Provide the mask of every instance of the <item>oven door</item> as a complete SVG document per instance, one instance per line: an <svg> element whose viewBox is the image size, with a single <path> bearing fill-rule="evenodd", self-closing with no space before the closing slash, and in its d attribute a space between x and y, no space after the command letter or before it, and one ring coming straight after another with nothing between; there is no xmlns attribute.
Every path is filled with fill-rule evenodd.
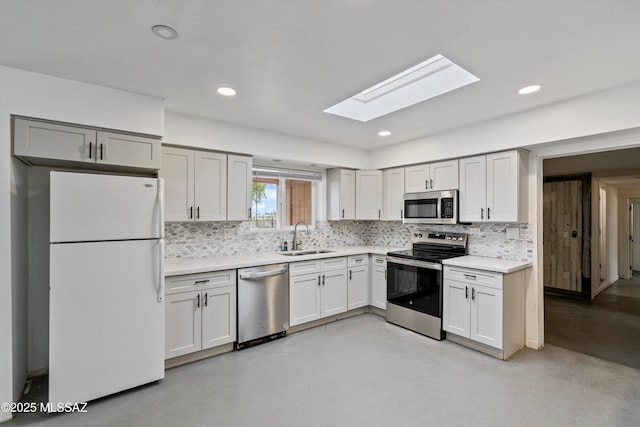
<svg viewBox="0 0 640 427"><path fill-rule="evenodd" d="M437 317L442 318L442 265L437 263L387 256L387 299L390 303Z"/></svg>

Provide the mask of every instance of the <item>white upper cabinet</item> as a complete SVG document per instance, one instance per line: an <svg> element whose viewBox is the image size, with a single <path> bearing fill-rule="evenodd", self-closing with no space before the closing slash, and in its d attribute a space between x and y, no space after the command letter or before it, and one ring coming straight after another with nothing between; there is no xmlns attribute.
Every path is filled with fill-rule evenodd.
<svg viewBox="0 0 640 427"><path fill-rule="evenodd" d="M228 155L228 176L227 209L227 219L230 221L245 221L250 220L251 216L252 180L252 168L253 164L252 157L235 155Z"/></svg>
<svg viewBox="0 0 640 427"><path fill-rule="evenodd" d="M464 222L526 222L528 214L528 153L523 151L516 150L460 159L460 186L459 221Z"/></svg>
<svg viewBox="0 0 640 427"><path fill-rule="evenodd" d="M161 141L158 139L99 130L35 120L16 118L14 122L14 154L34 164L71 165L80 162L85 166L95 168L96 164L105 167L114 166L141 169L155 170L160 168L161 160Z"/></svg>
<svg viewBox="0 0 640 427"><path fill-rule="evenodd" d="M163 146L162 167L158 175L165 179L165 217L167 221L220 221L226 219L227 169L227 154L198 151Z"/></svg>
<svg viewBox="0 0 640 427"><path fill-rule="evenodd" d="M411 193L429 191L437 191L458 189L458 160L452 160L420 165L412 166L404 168L405 172L405 193Z"/></svg>
<svg viewBox="0 0 640 427"><path fill-rule="evenodd" d="M356 171L344 169L329 169L327 172L327 219L331 220L352 219L356 219Z"/></svg>
<svg viewBox="0 0 640 427"><path fill-rule="evenodd" d="M383 211L382 220L402 220L404 206L403 199L405 183L405 168L386 169L383 173Z"/></svg>
<svg viewBox="0 0 640 427"><path fill-rule="evenodd" d="M363 220L380 220L382 215L383 183L383 173L379 170L356 170L356 189L355 193L356 197L355 215L356 219Z"/></svg>

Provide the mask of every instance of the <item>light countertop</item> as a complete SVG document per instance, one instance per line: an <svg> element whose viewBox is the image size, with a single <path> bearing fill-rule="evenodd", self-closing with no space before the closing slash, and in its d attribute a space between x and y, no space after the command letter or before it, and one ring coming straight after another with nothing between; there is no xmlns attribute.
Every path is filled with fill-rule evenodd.
<svg viewBox="0 0 640 427"><path fill-rule="evenodd" d="M405 248L378 246L348 246L346 247L325 248L334 252L327 253L293 256L285 256L278 252L268 253L260 253L237 255L200 258L174 259L165 261L165 277L187 274L216 271L249 267L281 263L285 263L346 256L365 254L385 255L387 252L407 249ZM317 248L309 248L310 251Z"/></svg>
<svg viewBox="0 0 640 427"><path fill-rule="evenodd" d="M475 269L503 273L510 273L531 267L533 263L527 262L501 259L468 255L470 256L465 256L448 259L443 261L445 265Z"/></svg>

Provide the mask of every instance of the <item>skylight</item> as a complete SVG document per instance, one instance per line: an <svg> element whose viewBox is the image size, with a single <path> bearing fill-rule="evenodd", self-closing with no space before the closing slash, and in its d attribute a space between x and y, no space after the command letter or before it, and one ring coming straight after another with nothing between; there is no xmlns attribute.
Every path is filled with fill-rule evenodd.
<svg viewBox="0 0 640 427"><path fill-rule="evenodd" d="M363 91L325 110L325 112L364 122L377 118L478 81L480 79L441 55L437 55Z"/></svg>

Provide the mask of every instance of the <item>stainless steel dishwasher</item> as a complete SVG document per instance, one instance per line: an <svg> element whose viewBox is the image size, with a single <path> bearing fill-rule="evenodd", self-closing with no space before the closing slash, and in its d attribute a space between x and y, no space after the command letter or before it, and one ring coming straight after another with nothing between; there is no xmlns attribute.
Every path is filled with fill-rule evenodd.
<svg viewBox="0 0 640 427"><path fill-rule="evenodd" d="M268 339L284 336L289 326L289 296L288 263L279 264L248 268L238 270L238 277L237 294L238 298L237 349Z"/></svg>

